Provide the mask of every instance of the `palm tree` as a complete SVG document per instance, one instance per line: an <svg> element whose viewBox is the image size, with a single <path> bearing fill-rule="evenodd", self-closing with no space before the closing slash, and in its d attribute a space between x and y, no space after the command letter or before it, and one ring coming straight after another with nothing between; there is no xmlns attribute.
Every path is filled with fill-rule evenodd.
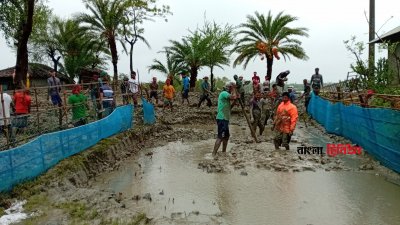
<svg viewBox="0 0 400 225"><path fill-rule="evenodd" d="M87 32L87 30L81 28L76 20L68 20L64 21L59 21L57 26L58 26L59 33L56 37L57 42L62 56L64 60L64 64L63 68L67 73L72 80L78 75L80 70L84 68L95 68L99 66L103 66L107 58L103 55L109 55L109 51L106 45L102 40L97 38L93 33Z"/></svg>
<svg viewBox="0 0 400 225"><path fill-rule="evenodd" d="M245 35L241 39L237 41L234 51L240 55L235 60L233 66L243 63L243 67L245 68L250 60L260 55L262 59L266 58L267 64L267 76L271 77L272 73L272 68L274 57L279 60L279 52L285 59L290 59L290 55L296 58L306 60L308 58L304 50L301 46L301 41L297 39L293 38L293 36L303 36L308 37L307 28L291 28L287 25L297 20L298 18L289 15L285 15L281 11L274 19L270 11L267 16L255 12L255 17L250 15L247 16L247 22L240 25L241 30L238 33L238 35Z"/></svg>
<svg viewBox="0 0 400 225"><path fill-rule="evenodd" d="M198 71L201 67L205 65L205 60L207 56L206 52L210 42L210 38L208 38L201 34L200 32L196 31L191 34L191 36L186 37L182 38L181 42L177 41L169 41L173 45L165 49L171 55L171 59L176 62L184 64L186 67L190 68L190 87L194 88L196 83Z"/></svg>
<svg viewBox="0 0 400 225"><path fill-rule="evenodd" d="M84 13L79 15L79 21L90 26L85 28L91 31L107 41L110 49L113 67L114 77L114 81L118 81L118 71L117 67L118 59L118 55L116 41L119 37L119 35L122 31L123 24L127 21L125 17L125 13L127 9L129 1L121 0L85 0L86 6L89 10L91 14ZM124 47L125 47L121 39L119 39Z"/></svg>
<svg viewBox="0 0 400 225"><path fill-rule="evenodd" d="M167 78L171 79L171 85L173 81L175 81L179 82L179 73L187 69L182 63L172 60L169 53L166 52L166 65L163 64L163 63L156 59L153 60L153 64L148 67L148 71L157 71L167 75Z"/></svg>

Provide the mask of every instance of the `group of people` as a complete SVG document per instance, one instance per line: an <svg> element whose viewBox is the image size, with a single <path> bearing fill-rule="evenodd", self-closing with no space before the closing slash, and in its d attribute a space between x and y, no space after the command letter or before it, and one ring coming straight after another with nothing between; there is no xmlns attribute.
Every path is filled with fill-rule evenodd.
<svg viewBox="0 0 400 225"><path fill-rule="evenodd" d="M281 146L288 150L290 149L289 144L297 123L298 117L298 110L295 104L296 97L292 86L288 86L288 91L281 93L277 87L283 88L288 75L291 73L288 69L277 76L275 84L272 85L272 89L270 89L270 84L271 77L267 75L262 85L260 83L260 79L256 72L253 73L252 82L253 89L252 96L249 104L251 129L255 132L257 127L261 136L269 119L273 119L272 130L274 134L273 143L277 151ZM243 79L234 74L235 83L231 82L227 83L224 90L220 94L218 98L217 128L217 137L212 155L215 156L222 142L222 152L226 152L227 144L230 136L229 127L230 114L235 102L240 101L243 105L245 102ZM311 96L311 88L317 96L323 85L323 80L318 68L316 68L309 85L307 79L303 79L304 88L304 92L300 98L305 98L305 105L307 109Z"/></svg>

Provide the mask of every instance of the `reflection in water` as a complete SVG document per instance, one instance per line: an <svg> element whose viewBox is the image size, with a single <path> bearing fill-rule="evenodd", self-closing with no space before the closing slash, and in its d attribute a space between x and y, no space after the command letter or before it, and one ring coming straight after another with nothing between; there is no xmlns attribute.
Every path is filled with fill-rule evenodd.
<svg viewBox="0 0 400 225"><path fill-rule="evenodd" d="M123 169L103 178L105 182L99 185L103 189L106 182L106 188L110 188L117 192L122 192L129 197L151 193L152 201L139 201L134 208L144 212L149 216L155 218L170 217L172 213L180 212L188 214L193 211L199 211L201 215L210 215L223 214L219 221L223 224L317 224L337 225L360 224L366 225L387 224L400 224L400 188L393 184L386 182L383 178L369 174L354 172L327 172L323 171L294 173L274 172L247 167L248 176L241 176L239 171L220 174L209 174L197 168L198 163L210 154L215 140L192 143L177 142L149 150L153 152L152 159L143 152L138 159L127 163ZM203 216L198 222L214 224L213 221L205 221ZM163 189L164 195L159 194Z"/></svg>

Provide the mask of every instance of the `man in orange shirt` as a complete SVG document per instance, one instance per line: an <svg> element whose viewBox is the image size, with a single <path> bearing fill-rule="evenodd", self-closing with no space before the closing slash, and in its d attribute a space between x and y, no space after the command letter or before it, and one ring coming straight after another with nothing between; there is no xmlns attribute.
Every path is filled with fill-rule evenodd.
<svg viewBox="0 0 400 225"><path fill-rule="evenodd" d="M290 101L288 92L283 92L282 95L282 103L280 103L277 109L274 121L274 125L273 127L275 135L274 140L275 149L278 150L281 145L285 147L289 151L289 145L291 137L295 129L296 123L297 123L298 115L297 107L293 104Z"/></svg>
<svg viewBox="0 0 400 225"><path fill-rule="evenodd" d="M168 105L171 109L171 111L173 110L172 107L173 103L173 99L175 95L175 90L173 86L171 85L170 80L171 79L167 79L166 82L167 83L163 86L164 104L163 111Z"/></svg>

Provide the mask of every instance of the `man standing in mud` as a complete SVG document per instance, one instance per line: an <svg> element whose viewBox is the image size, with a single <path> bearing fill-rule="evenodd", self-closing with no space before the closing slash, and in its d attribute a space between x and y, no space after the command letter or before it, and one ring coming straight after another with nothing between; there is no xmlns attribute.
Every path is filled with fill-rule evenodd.
<svg viewBox="0 0 400 225"><path fill-rule="evenodd" d="M230 134L229 131L229 123L231 111L231 102L239 97L236 94L235 87L233 83L230 82L225 85L225 89L221 92L218 98L217 115L216 119L217 123L218 133L214 148L212 155L215 156L222 142L223 146L222 152L226 152L226 150Z"/></svg>
<svg viewBox="0 0 400 225"><path fill-rule="evenodd" d="M265 98L261 98L263 94L259 93L256 93L258 94L255 94L251 102L250 103L250 120L254 131L256 131L256 128L259 127L259 132L261 136L264 130L266 120L265 115L266 112L265 107L268 103L268 102Z"/></svg>
<svg viewBox="0 0 400 225"><path fill-rule="evenodd" d="M319 74L319 68L315 68L315 74L312 75L311 79L310 84L313 90L314 94L318 95L320 90L323 86L323 79L321 74Z"/></svg>
<svg viewBox="0 0 400 225"><path fill-rule="evenodd" d="M278 106L274 120L274 124L272 128L274 132L274 137L273 141L275 146L275 150L278 150L281 145L287 149L285 150L289 150L289 144L297 122L298 114L297 107L293 104L290 101L288 92L283 92L282 95L282 103Z"/></svg>

